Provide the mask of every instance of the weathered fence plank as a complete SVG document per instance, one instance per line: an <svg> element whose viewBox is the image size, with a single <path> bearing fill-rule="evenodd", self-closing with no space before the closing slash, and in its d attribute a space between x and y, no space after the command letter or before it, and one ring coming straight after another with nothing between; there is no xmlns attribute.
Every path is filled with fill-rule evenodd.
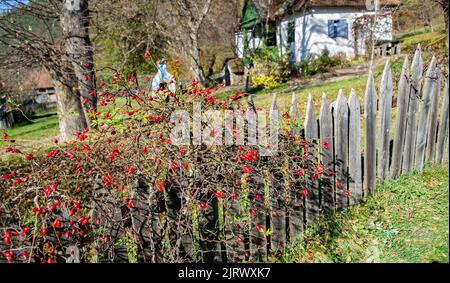
<svg viewBox="0 0 450 283"><path fill-rule="evenodd" d="M250 215L250 259L256 262L264 262L267 258L267 241L264 234L266 230L266 213L264 203L265 198L264 195L264 184L263 173L257 166L253 171L249 173L247 182L248 190L248 196L251 214Z"/></svg>
<svg viewBox="0 0 450 283"><path fill-rule="evenodd" d="M245 238L244 227L244 212L239 202L239 198L245 198L246 196L241 195L241 189L240 184L241 174L234 174L235 180L224 180L228 184L224 190L228 195L224 202L225 232L227 262L242 262L245 258L245 247L244 242Z"/></svg>
<svg viewBox="0 0 450 283"><path fill-rule="evenodd" d="M389 170L390 142L391 113L392 105L392 97L393 85L391 69L391 64L389 60L388 60L385 65L384 71L382 77L380 90L379 105L379 113L378 136L378 147L377 176L383 181L387 178Z"/></svg>
<svg viewBox="0 0 450 283"><path fill-rule="evenodd" d="M447 77L445 84L444 95L441 111L441 120L439 126L437 146L436 161L436 163L443 165L444 163L444 151L445 141L447 137L448 139L449 123L449 82Z"/></svg>
<svg viewBox="0 0 450 283"><path fill-rule="evenodd" d="M296 97L294 92L292 95L292 99L291 103L290 110L291 123L294 125L291 133L293 136L297 136L299 135L301 130L299 126L298 127L298 122L300 122L300 118Z"/></svg>
<svg viewBox="0 0 450 283"><path fill-rule="evenodd" d="M416 50L411 66L411 75L407 97L408 103L408 109L406 130L405 139L405 145L403 154L402 167L402 172L404 173L410 171L413 167L415 156L416 143L417 131L417 120L416 115L420 93L420 87L422 74L423 70L423 67L420 44Z"/></svg>
<svg viewBox="0 0 450 283"><path fill-rule="evenodd" d="M133 231L137 237L138 247L138 262L158 262L162 260L162 253L159 241L163 240L162 239L161 231L153 229L155 227L153 223L157 218L151 208L159 205L156 203L150 203L150 188L143 178L143 176L139 174L132 189L130 198L135 203L131 210L131 219ZM151 241L153 236L156 241Z"/></svg>
<svg viewBox="0 0 450 283"><path fill-rule="evenodd" d="M70 222L69 209L62 202L63 200L58 192L54 190L49 196L47 203L48 207L51 207L52 213L54 217L53 221L59 220L59 227L52 227L52 229L47 228L46 241L50 243L55 247L64 247L65 250L63 251L66 255L69 251L69 246L76 246L76 243L74 243L75 238L72 234L68 239L65 235L64 237L62 232L71 230L69 223ZM54 257L55 262L70 262L70 255L65 260L62 256L62 254L56 253ZM74 256L79 258L79 254ZM60 203L60 206L55 204ZM81 228L84 229L84 227Z"/></svg>
<svg viewBox="0 0 450 283"><path fill-rule="evenodd" d="M320 109L319 120L319 131L321 144L320 151L321 164L322 164L330 171L334 172L334 158L333 154L334 150L333 127L333 119L330 108L327 101L325 93L322 97L322 104ZM334 189L335 181L334 175L322 176L320 183L321 191L321 206L324 214L329 215L334 214L335 210L335 202Z"/></svg>
<svg viewBox="0 0 450 283"><path fill-rule="evenodd" d="M409 102L408 98L409 84L408 86L409 76L409 64L408 57L409 56L405 55L401 74L398 86L397 109L396 113L395 130L395 135L393 145L392 155L392 159L390 171L390 175L392 179L396 179L399 175L401 171L402 157L405 142L406 126L408 103Z"/></svg>
<svg viewBox="0 0 450 283"><path fill-rule="evenodd" d="M353 89L352 88L350 95L348 104L349 106L349 135L351 135L351 138L349 138L349 160L348 164L349 170L349 189L350 197L349 199L351 204L355 204L360 203L363 197L362 182L362 171L361 148L361 138L360 131L361 127L360 123L361 115L360 104L358 98Z"/></svg>
<svg viewBox="0 0 450 283"><path fill-rule="evenodd" d="M175 168L175 167L168 170L165 182L166 186L164 190L164 196L165 208L167 215L167 222L169 229L169 242L172 253L164 256L169 258L165 261L177 261L179 260L192 262L196 260L195 252L193 244L192 230L192 220L189 208L186 199L183 193L188 186L187 178L181 168Z"/></svg>
<svg viewBox="0 0 450 283"><path fill-rule="evenodd" d="M336 209L338 210L347 208L348 204L348 173L347 169L348 163L348 139L349 135L348 130L348 123L349 119L348 114L348 106L342 90L340 89L333 114L334 118L334 132L335 140L334 144L335 154L335 168L336 180L335 189Z"/></svg>
<svg viewBox="0 0 450 283"><path fill-rule="evenodd" d="M303 233L304 229L304 219L305 215L304 206L304 201L303 197L300 193L301 190L300 177L294 174L293 179L289 184L289 191L288 195L289 199L288 205L289 233L289 238L291 241L296 238L300 237ZM291 106L290 111L291 123L295 124L292 130L292 135L297 139L301 139L301 129L297 126L300 121L300 117L295 96L293 93ZM289 163L290 166L296 166L297 162L297 155L294 151L290 156Z"/></svg>
<svg viewBox="0 0 450 283"><path fill-rule="evenodd" d="M270 236L270 244L271 250L279 253L283 251L286 245L286 203L285 184L284 177L280 169L283 165L284 159L282 155L277 151L274 155L269 157L269 182L270 204L271 211L270 212L270 228L273 232ZM274 129L279 127L278 117L278 111L279 111L275 95L272 102L270 114L271 114L270 127ZM277 140L272 140L272 135L270 144L277 143ZM290 106L295 108L296 106ZM294 100L295 102L295 95Z"/></svg>
<svg viewBox="0 0 450 283"><path fill-rule="evenodd" d="M310 160L315 164L319 159L318 156L318 147L317 143L318 137L318 126L315 114L313 101L310 93L308 98L307 107L304 126L305 130L305 138L308 143L308 152ZM307 196L305 200L306 216L306 224L308 225L312 224L319 215L320 203L320 199L319 184L318 179L314 177L315 170L318 170L312 167L307 175L307 180L308 192Z"/></svg>
<svg viewBox="0 0 450 283"><path fill-rule="evenodd" d="M427 136L428 131L427 126L427 121L430 114L430 110L432 102L432 93L435 86L436 80L436 59L433 55L433 57L426 73L422 93L421 101L419 105L419 114L417 136L415 158L415 167L420 173L423 169L424 159L426 146Z"/></svg>
<svg viewBox="0 0 450 283"><path fill-rule="evenodd" d="M363 184L364 196L367 196L373 194L375 189L376 173L376 118L377 96L372 71L370 71L366 88L365 97L364 115L365 123L365 136L364 141L365 145L364 170L364 180Z"/></svg>
<svg viewBox="0 0 450 283"><path fill-rule="evenodd" d="M206 207L202 208L198 211L198 219L200 235L200 244L202 251L202 261L206 263L219 263L224 261L222 252L220 239L219 220L218 201L214 194L210 189L199 198L201 202L205 203ZM201 190L200 186L198 189Z"/></svg>
<svg viewBox="0 0 450 283"><path fill-rule="evenodd" d="M131 218L133 231L137 237L138 245L138 262L149 262L151 259L151 229L149 221L150 210L150 206L149 202L150 194L148 185L147 185L140 174L138 176L132 189L130 198L135 203L131 210Z"/></svg>
<svg viewBox="0 0 450 283"><path fill-rule="evenodd" d="M429 164L434 163L435 159L436 147L437 123L438 109L439 98L441 89L440 77L440 73L439 68L436 73L436 81L433 90L431 94L431 106L429 115L427 123L427 127L428 131L425 155L425 162Z"/></svg>
<svg viewBox="0 0 450 283"><path fill-rule="evenodd" d="M92 204L94 208L91 214L93 219L98 219L98 223L95 224L97 232L102 236L97 237L97 241L95 249L95 253L97 257L97 262L107 262L128 263L128 255L126 247L122 245L118 245L116 242L123 236L122 215L120 208L118 207L109 191L104 188L97 178L94 188L93 202Z"/></svg>
<svg viewBox="0 0 450 283"><path fill-rule="evenodd" d="M264 262L267 258L267 240L265 236L266 226L266 212L264 202L265 202L264 181L264 168L255 164L252 164L248 167L251 167L252 171L248 173L247 180L248 198L251 212L249 225L250 233L250 259L256 262ZM255 119L248 121L248 137L247 139L250 145L250 136L255 134L255 146L257 141L256 136L258 125L257 115L253 100L250 96L249 101L249 106L247 110L248 113L252 113L249 117L254 115ZM272 103L271 110L276 109L276 98L274 95Z"/></svg>

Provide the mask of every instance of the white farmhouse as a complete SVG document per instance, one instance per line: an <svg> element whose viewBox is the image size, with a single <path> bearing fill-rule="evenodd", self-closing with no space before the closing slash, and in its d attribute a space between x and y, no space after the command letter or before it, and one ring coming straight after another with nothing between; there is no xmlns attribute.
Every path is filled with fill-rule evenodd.
<svg viewBox="0 0 450 283"><path fill-rule="evenodd" d="M235 33L235 39L236 55L241 59L246 53L256 49L264 43L269 47L279 47L281 53L290 51L291 61L296 62L304 60L310 54L320 54L324 49L328 49L331 55L342 53L350 57L365 53L367 44L373 44L388 43L392 41L392 9L399 4L399 0L381 0L376 3L372 0L291 0L284 1L269 0L244 0L242 18L239 27L239 31Z"/></svg>

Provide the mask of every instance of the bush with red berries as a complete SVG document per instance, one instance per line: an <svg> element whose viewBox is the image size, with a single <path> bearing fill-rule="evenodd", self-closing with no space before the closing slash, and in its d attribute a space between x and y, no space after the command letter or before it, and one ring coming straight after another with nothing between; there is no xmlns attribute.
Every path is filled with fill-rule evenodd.
<svg viewBox="0 0 450 283"><path fill-rule="evenodd" d="M152 91L148 80L138 84L135 76L125 76L116 72L111 83L100 83L100 88L91 94L98 95L98 108L90 113L93 123L91 127L75 135L72 141L53 144L46 152L17 146L13 142L4 150L9 154L19 156L24 162L12 164L2 164L0 175L0 260L11 262L38 262L47 263L68 261L72 255L68 248L75 246L81 251L81 262L96 262L96 249L100 243L111 241L112 236L109 230L99 232L97 228L103 220L96 218L92 211L97 208L92 199L96 189L105 189L120 209L122 235L119 242L125 245L131 262L140 260L139 238L131 227L131 213L139 204L130 195L138 180L147 184L154 201L149 206L163 203L162 208L158 213L163 220L162 233L170 229L177 239L189 230L193 238L203 237L197 235L201 211L218 204L225 207L232 201L238 200L242 208L242 230L262 229L258 223L252 223L253 200L248 197L253 189L249 184L253 179L264 178L268 170L278 170L287 184L296 184L296 193L303 197L308 195L307 175L318 180L330 174L328 168L318 162L311 148L317 145L317 141L305 141L299 134L294 135L292 129L299 125L286 114L282 115L280 126L280 141L277 158L261 157L257 146L235 145L173 145L169 134L174 125L170 120L172 111L182 109L188 111L192 117L192 102L200 102L203 111L231 109L244 112L248 106L244 92L240 92L221 100L214 93L222 86L203 88L195 81L174 92L164 89ZM180 190L177 196L185 201L180 210L186 209L190 217L176 219L187 229L175 229L170 224L166 203L176 184ZM171 248L172 241L162 236L161 241L169 241L167 245L160 243L160 261L181 261L179 250ZM170 177L171 172L178 172L185 180L177 185ZM264 197L264 189L253 194L253 198ZM8 135L4 133L4 140L9 141ZM265 205L269 205L268 198L264 198ZM222 216L228 213L224 208ZM217 235L224 243L224 237Z"/></svg>

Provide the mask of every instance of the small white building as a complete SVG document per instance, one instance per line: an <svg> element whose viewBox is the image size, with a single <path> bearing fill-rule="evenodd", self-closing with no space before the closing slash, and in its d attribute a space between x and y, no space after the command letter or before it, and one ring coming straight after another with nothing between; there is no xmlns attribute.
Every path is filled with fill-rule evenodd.
<svg viewBox="0 0 450 283"><path fill-rule="evenodd" d="M239 31L235 33L236 56L242 58L245 52L257 49L265 42L268 47L279 47L281 53L290 51L292 62L302 61L310 54L320 54L324 49L328 49L331 55L343 53L350 57L365 53L368 40L371 44L375 43L392 41L392 8L399 4L398 0L380 1L377 10L371 0L294 0L282 1L272 0L270 5L267 0L259 1L255 0L244 0L242 19L239 27Z"/></svg>

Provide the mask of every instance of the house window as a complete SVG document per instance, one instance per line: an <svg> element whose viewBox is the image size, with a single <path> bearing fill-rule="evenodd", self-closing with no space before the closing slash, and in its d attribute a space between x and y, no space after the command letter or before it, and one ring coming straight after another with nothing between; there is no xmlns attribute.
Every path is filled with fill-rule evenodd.
<svg viewBox="0 0 450 283"><path fill-rule="evenodd" d="M347 20L343 19L341 20L328 20L328 36L331 38L338 38L336 37L348 38L348 25Z"/></svg>
<svg viewBox="0 0 450 283"><path fill-rule="evenodd" d="M287 28L287 43L290 44L295 42L295 23L296 22L292 21L288 23Z"/></svg>
<svg viewBox="0 0 450 283"><path fill-rule="evenodd" d="M269 47L274 47L277 45L276 30L276 26L274 22L270 22L268 27L267 34L264 34L266 41L266 45Z"/></svg>

